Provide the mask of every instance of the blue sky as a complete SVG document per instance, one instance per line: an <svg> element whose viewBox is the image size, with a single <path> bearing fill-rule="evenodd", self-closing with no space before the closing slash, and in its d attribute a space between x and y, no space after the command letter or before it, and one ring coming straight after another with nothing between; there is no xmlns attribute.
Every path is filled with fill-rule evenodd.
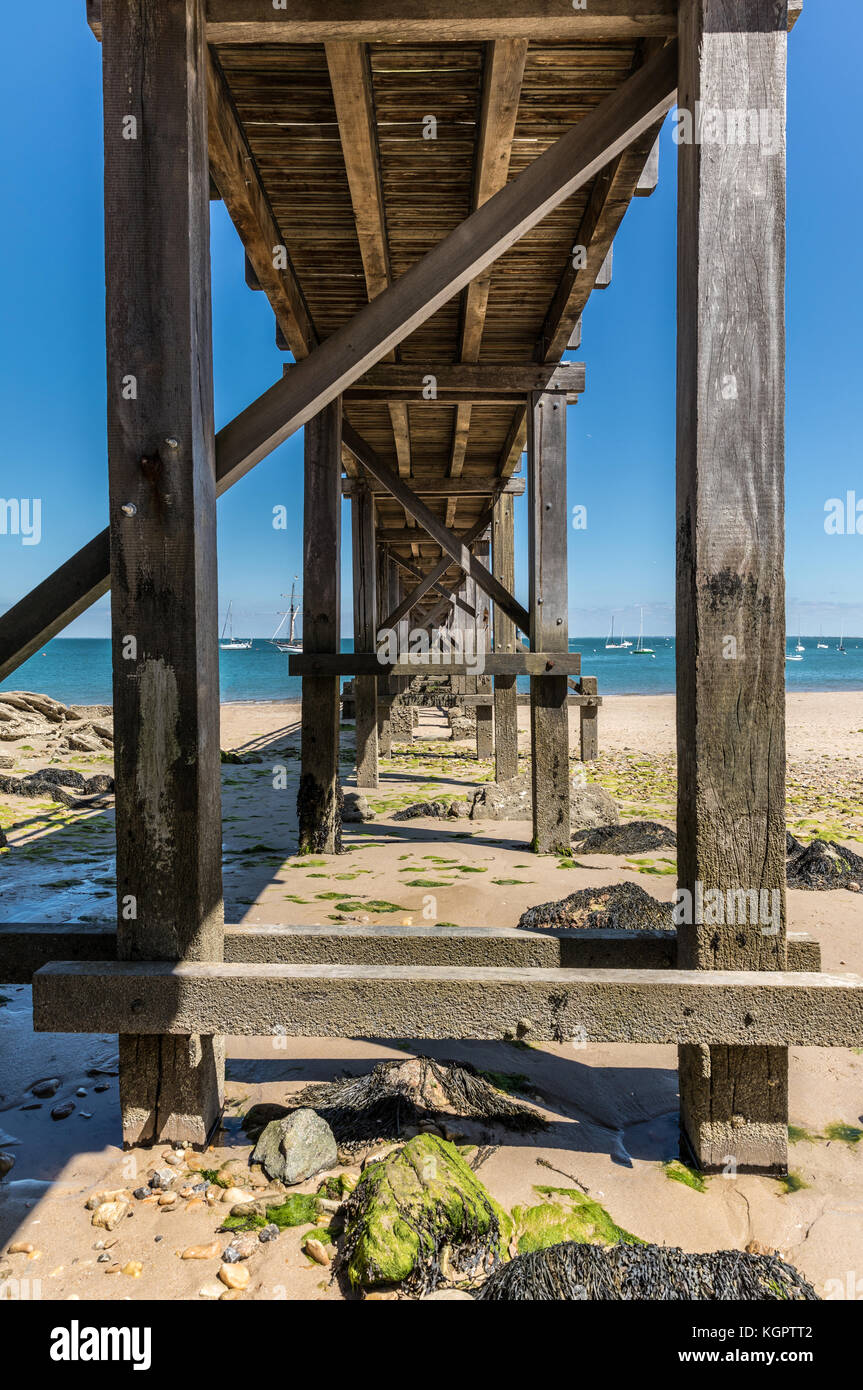
<svg viewBox="0 0 863 1390"><path fill-rule="evenodd" d="M36 13L14 6L5 20L7 61L0 100L4 130L0 166L8 206L0 228L0 276L7 329L0 340L0 496L42 498L42 540L37 546L0 534L0 612L14 602L107 522L105 407L100 49L86 25L84 0L43 0ZM852 490L863 501L860 431L861 321L860 232L863 196L852 155L863 9L858 0L809 0L789 43L787 585L790 630L863 635L863 536L824 534L824 502ZM587 362L588 391L569 413L569 494L588 509L588 530L570 533L570 614L572 635L604 633L614 610L618 627L633 631L642 604L648 633L673 633L674 565L675 250L676 150L666 126L658 190L632 205L616 241L613 284L588 305L579 359ZM302 440L295 435L219 502L220 612L232 597L238 632L268 636L301 560ZM282 373L266 298L245 288L241 247L222 204L211 204L216 423L220 427ZM109 629L107 598L67 628L67 635L106 636ZM525 598L526 503L516 506L520 597ZM350 635L349 528L346 516L343 632ZM284 502L292 521L287 532L272 530L272 507Z"/></svg>

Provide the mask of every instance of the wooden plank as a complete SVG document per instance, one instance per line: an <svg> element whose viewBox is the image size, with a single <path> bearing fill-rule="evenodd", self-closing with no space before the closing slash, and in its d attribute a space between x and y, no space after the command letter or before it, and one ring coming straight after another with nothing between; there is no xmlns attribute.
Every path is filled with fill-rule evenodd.
<svg viewBox="0 0 863 1390"><path fill-rule="evenodd" d="M658 134L637 183L633 195L638 198L651 196L658 185L659 177L660 151L660 138Z"/></svg>
<svg viewBox="0 0 863 1390"><path fill-rule="evenodd" d="M516 678L512 676L496 676L494 682L495 776L498 783L518 776L518 700ZM494 573L501 583L511 591L515 585L514 523L514 503L509 495L504 494L497 501L492 529L492 552ZM519 645L515 626L505 612L495 607L493 621L493 647L496 654L514 653Z"/></svg>
<svg viewBox="0 0 863 1390"><path fill-rule="evenodd" d="M464 544L430 509L412 490L406 482L388 468L366 442L346 422L343 432L344 442L361 464L385 486L435 542L499 605L522 627L527 627L527 613Z"/></svg>
<svg viewBox="0 0 863 1390"><path fill-rule="evenodd" d="M374 500L369 490L357 492L352 501L352 546L354 647L356 652L374 654L376 649L376 556ZM354 685L355 711L356 778L358 788L378 788L378 772L377 679L373 676L357 676Z"/></svg>
<svg viewBox="0 0 863 1390"><path fill-rule="evenodd" d="M216 445L217 490L220 494L354 382L551 211L591 178L673 105L676 79L676 47L672 45L581 120L529 167L439 243L394 284L358 314L219 432ZM31 609L26 599L24 613L9 623L0 615L0 670L7 674L19 665L22 635L32 652L70 620L71 609L64 603L59 612L46 606ZM52 598L65 582L80 593L79 566L69 562L45 583Z"/></svg>
<svg viewBox="0 0 863 1390"><path fill-rule="evenodd" d="M471 617L475 617L475 610L458 594L446 586L437 584L432 587L436 593L440 595L447 609L455 605L469 613ZM411 562L393 553L392 558L399 567L414 578L421 581L424 577L422 572Z"/></svg>
<svg viewBox="0 0 863 1390"><path fill-rule="evenodd" d="M337 662L340 643L340 554L342 411L338 398L306 426L304 446L303 647L312 668L303 675L301 730L301 772L297 800L299 853L339 853L341 849L341 791L339 771L340 684L337 671L314 669L316 653L330 654L316 660Z"/></svg>
<svg viewBox="0 0 863 1390"><path fill-rule="evenodd" d="M181 0L167 7L150 0L105 0L103 58L108 452L115 751L118 953L126 959L221 960L223 947L215 476L210 305L206 58L201 0ZM221 1111L224 1078L222 1039L211 1035L169 1040L132 1034L132 1012L119 1030L119 1079L124 1143L205 1142ZM123 138L129 115L136 120L137 138Z"/></svg>
<svg viewBox="0 0 863 1390"><path fill-rule="evenodd" d="M382 966L104 962L98 963L64 962L47 965L33 977L34 1028L40 1032L116 1032L134 1008L137 1026L149 1033L181 1033L218 1026L233 1035L344 1037L347 1030L359 1037L469 1039L500 1039L513 1034L529 1019L531 1040L563 1042L577 1038L598 1043L713 1043L741 1045L859 1046L863 1038L863 980L855 976L800 972L713 971L430 966L410 965Z"/></svg>
<svg viewBox="0 0 863 1390"><path fill-rule="evenodd" d="M530 398L528 448L530 627L531 648L561 653L556 660L559 669L568 649L567 532L568 520L566 493L566 408L555 395L535 394ZM533 849L537 852L571 854L569 740L567 700L568 686L564 673L553 679L531 680L531 721L533 832Z"/></svg>
<svg viewBox="0 0 863 1390"><path fill-rule="evenodd" d="M678 242L677 592L678 867L681 889L742 888L775 893L782 909L777 927L694 925L680 927L680 963L703 969L780 969L785 958L784 521L784 362L785 161L784 136L786 45L784 6L765 0L696 0L681 11L681 109L692 112L696 102L720 111L755 108L776 121L777 143L682 143L679 149ZM730 1155L764 1171L782 1170L787 1161L787 1056L782 1049L697 1050L685 1050L680 1059L682 1120L699 1161L712 1170Z"/></svg>
<svg viewBox="0 0 863 1390"><path fill-rule="evenodd" d="M105 528L0 617L0 680L5 680L18 667L107 592L110 587L110 532Z"/></svg>
<svg viewBox="0 0 863 1390"><path fill-rule="evenodd" d="M390 629L422 599L452 567L452 561L450 555L445 555L442 560L436 563L414 589L409 592L387 615L381 626ZM493 514L493 507L489 507L473 525L459 537L464 545L470 545L490 524Z"/></svg>
<svg viewBox="0 0 863 1390"><path fill-rule="evenodd" d="M437 662L407 657L396 662L379 661L375 656L359 653L321 653L304 651L300 654L289 655L289 674L305 677L311 675L344 676L393 674L397 676L413 675L424 670L466 675L475 674L475 664L466 662ZM559 652L536 652L523 649L513 653L489 653L485 659L485 667L488 674L528 675L553 680L563 676L580 674L581 655L577 653Z"/></svg>
<svg viewBox="0 0 863 1390"><path fill-rule="evenodd" d="M210 170L244 247L259 287L266 292L286 345L298 360L306 356L318 344L318 337L292 263L262 185L259 173L217 61L208 53L206 71Z"/></svg>

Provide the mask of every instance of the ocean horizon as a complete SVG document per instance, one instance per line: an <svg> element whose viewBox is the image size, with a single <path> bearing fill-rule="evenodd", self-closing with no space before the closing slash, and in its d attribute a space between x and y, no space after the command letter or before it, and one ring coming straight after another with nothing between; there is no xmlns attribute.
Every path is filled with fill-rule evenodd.
<svg viewBox="0 0 863 1390"><path fill-rule="evenodd" d="M68 704L112 704L111 645L109 638L56 638L51 641L0 684L0 693L23 689L43 693ZM582 674L597 677L600 694L654 695L675 693L675 638L665 636L644 636L644 646L654 649L655 655L633 658L632 649L606 651L604 637L571 638L568 650L582 653ZM279 651L266 638L256 638L249 650L220 651L220 697L222 703L300 702L302 679L288 674L288 655ZM863 637L844 638L846 654L838 653L839 636L802 636L803 660L786 663L786 689L790 691L863 691ZM353 641L345 638L340 645L343 652L353 652ZM529 689L529 679L523 676L518 683L520 690ZM796 637L789 637L786 650L792 654ZM816 647L819 640L828 643L826 650Z"/></svg>

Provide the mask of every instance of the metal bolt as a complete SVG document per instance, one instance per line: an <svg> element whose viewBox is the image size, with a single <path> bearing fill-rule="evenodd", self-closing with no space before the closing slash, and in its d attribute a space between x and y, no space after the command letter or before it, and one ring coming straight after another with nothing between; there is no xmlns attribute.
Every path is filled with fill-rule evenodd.
<svg viewBox="0 0 863 1390"><path fill-rule="evenodd" d="M179 442L176 438L168 437L165 441L166 446L171 449L177 449L179 446Z"/></svg>
<svg viewBox="0 0 863 1390"><path fill-rule="evenodd" d="M133 503L126 503L121 506L121 510L124 515L131 517L137 514L137 506Z"/></svg>

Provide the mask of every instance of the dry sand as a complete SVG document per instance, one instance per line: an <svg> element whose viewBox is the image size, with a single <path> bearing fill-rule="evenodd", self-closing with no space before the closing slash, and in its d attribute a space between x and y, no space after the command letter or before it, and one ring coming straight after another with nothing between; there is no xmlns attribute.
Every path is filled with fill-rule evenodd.
<svg viewBox="0 0 863 1390"><path fill-rule="evenodd" d="M863 1297L863 1142L849 1142L863 1120L863 1050L793 1049L791 1056L791 1166L801 1186L750 1176L709 1178L703 1192L669 1179L663 1164L677 1155L676 1059L672 1048L416 1042L410 1048L529 1078L553 1127L544 1135L506 1139L479 1170L491 1193L507 1207L537 1201L536 1185L583 1183L621 1226L646 1239L703 1251L757 1242L790 1258L824 1294ZM438 795L466 796L493 771L475 760L470 746L420 741L383 766L375 822L345 826L345 854L305 864L294 857L299 708L255 703L223 707L223 746L261 759L223 768L227 921L308 924L332 919L421 924L427 919L470 925L515 925L524 909L581 888L630 880L665 900L674 892L673 850L633 858L578 855L579 869L528 853L528 823L389 819L397 806ZM164 1211L140 1205L112 1236L93 1228L83 1203L96 1186L132 1186L163 1151L120 1153L114 1038L31 1034L29 987L5 986L0 1014L0 1147L17 1159L0 1192L0 1279L40 1279L42 1297L193 1298L214 1278L219 1262L181 1261L177 1251L212 1238L218 1220L207 1209ZM0 798L11 849L1 860L5 920L72 920L113 914L111 811L85 816L45 804ZM804 837L822 831L859 849L863 830L863 696L803 693L788 699L789 824ZM672 697L609 697L600 714L600 760L589 769L620 801L624 816L646 814L673 824L674 706ZM377 1060L403 1054L394 1045L366 1040L257 1039L228 1039L228 1117L259 1100L279 1100L306 1082L366 1071ZM792 892L788 894L790 930L813 932L822 944L824 968L863 974L863 897L847 892ZM304 1230L294 1230L255 1255L247 1298L341 1298L345 1296L299 1249ZM107 1273L93 1245L116 1237L115 1262L141 1261L141 1277ZM233 1151L247 1154L236 1119L228 1119L211 1157L213 1168ZM35 1111L30 1086L48 1075L62 1079L56 1097ZM70 1098L77 1106L68 1120L50 1121L49 1108ZM39 1257L3 1253L17 1240L34 1243ZM353 784L349 730L343 748L345 786ZM67 761L83 771L104 769L80 755ZM17 771L39 764L22 753ZM520 711L527 752L527 711Z"/></svg>

